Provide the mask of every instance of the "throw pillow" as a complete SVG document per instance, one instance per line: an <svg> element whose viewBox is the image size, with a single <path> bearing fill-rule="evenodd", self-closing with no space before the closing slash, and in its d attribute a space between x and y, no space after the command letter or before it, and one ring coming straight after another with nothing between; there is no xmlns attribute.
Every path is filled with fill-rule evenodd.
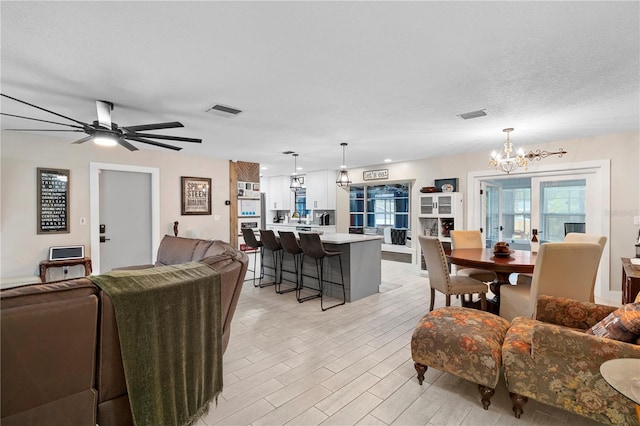
<svg viewBox="0 0 640 426"><path fill-rule="evenodd" d="M589 334L625 342L635 342L640 335L640 303L629 303L617 309L585 332Z"/></svg>

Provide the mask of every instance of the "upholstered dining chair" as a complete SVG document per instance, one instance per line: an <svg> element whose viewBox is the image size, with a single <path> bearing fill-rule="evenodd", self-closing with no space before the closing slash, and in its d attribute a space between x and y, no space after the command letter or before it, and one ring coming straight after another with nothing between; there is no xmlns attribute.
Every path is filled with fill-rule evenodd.
<svg viewBox="0 0 640 426"><path fill-rule="evenodd" d="M483 248L483 244L481 232L478 230L452 230L450 233L453 249ZM456 271L456 275L461 276L466 276L483 282L492 281L496 278L495 273L492 271L476 268L464 267L458 267Z"/></svg>
<svg viewBox="0 0 640 426"><path fill-rule="evenodd" d="M593 296L593 289L602 250L600 244L591 242L555 242L542 244L537 256L531 285L521 284L500 286L500 316L510 321L517 316L533 317L537 300L540 295L544 295L567 298L585 302L589 302Z"/></svg>
<svg viewBox="0 0 640 426"><path fill-rule="evenodd" d="M429 311L433 311L435 298L435 289L445 294L446 299L445 306L451 306L451 295L480 294L481 308L485 312L487 308L486 301L486 294L488 290L488 286L484 283L475 279L465 276L452 276L449 274L448 265L442 245L439 238L420 235L419 239L428 272L430 287L430 306Z"/></svg>
<svg viewBox="0 0 640 426"><path fill-rule="evenodd" d="M607 241L607 237L601 235L572 232L565 235L564 242L587 242L596 243L600 245L601 249L600 254L601 258L605 246ZM533 275L529 274L519 274L517 280L517 285L531 285ZM593 277L592 289L595 287L596 273ZM594 302L594 295L592 291L590 300L587 300L592 303ZM598 258L598 262L600 262L600 258Z"/></svg>

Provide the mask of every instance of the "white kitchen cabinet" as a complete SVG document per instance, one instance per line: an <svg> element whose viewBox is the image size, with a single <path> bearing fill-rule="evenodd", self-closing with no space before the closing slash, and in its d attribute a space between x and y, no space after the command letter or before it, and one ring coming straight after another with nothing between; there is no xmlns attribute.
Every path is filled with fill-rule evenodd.
<svg viewBox="0 0 640 426"><path fill-rule="evenodd" d="M267 203L267 210L291 210L291 206L292 192L289 187L289 176L275 176L269 178L269 182L268 191L266 195Z"/></svg>
<svg viewBox="0 0 640 426"><path fill-rule="evenodd" d="M336 185L335 180L336 172L332 170L320 170L322 171L308 172L305 177L306 195L306 208L312 210L336 210Z"/></svg>

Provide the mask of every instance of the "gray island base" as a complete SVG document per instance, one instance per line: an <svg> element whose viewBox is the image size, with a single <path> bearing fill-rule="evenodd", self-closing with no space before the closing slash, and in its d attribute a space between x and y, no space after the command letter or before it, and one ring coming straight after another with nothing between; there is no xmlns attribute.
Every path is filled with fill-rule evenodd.
<svg viewBox="0 0 640 426"><path fill-rule="evenodd" d="M369 296L378 293L381 282L381 250L382 236L341 233L331 233L320 236L326 251L342 252L341 256L347 302L352 302ZM305 256L303 268L303 279L304 285L303 296L313 294L313 289L318 289L317 273L315 260ZM337 256L324 258L325 280L335 283L340 283L340 264ZM295 279L293 259L292 255L284 252L283 265L283 278L282 289L294 286ZM325 284L324 295L335 298L342 299L342 287L330 284ZM264 254L264 261L265 267L273 267L272 252L265 249ZM265 277L265 280L273 280L273 277ZM268 271L268 275L273 275L273 271Z"/></svg>

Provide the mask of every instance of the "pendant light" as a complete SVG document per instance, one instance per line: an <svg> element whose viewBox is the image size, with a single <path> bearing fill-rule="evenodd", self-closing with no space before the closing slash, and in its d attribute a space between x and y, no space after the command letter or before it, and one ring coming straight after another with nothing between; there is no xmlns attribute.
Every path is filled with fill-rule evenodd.
<svg viewBox="0 0 640 426"><path fill-rule="evenodd" d="M336 183L339 187L348 187L352 182L349 177L348 173L346 169L345 153L345 149L348 144L346 143L339 144L343 147L343 155L342 164L339 171L337 176Z"/></svg>
<svg viewBox="0 0 640 426"><path fill-rule="evenodd" d="M290 189L291 191L296 192L300 191L302 188L301 184L300 179L297 175L297 159L298 153L293 153L294 161L294 171L291 178L290 183Z"/></svg>

